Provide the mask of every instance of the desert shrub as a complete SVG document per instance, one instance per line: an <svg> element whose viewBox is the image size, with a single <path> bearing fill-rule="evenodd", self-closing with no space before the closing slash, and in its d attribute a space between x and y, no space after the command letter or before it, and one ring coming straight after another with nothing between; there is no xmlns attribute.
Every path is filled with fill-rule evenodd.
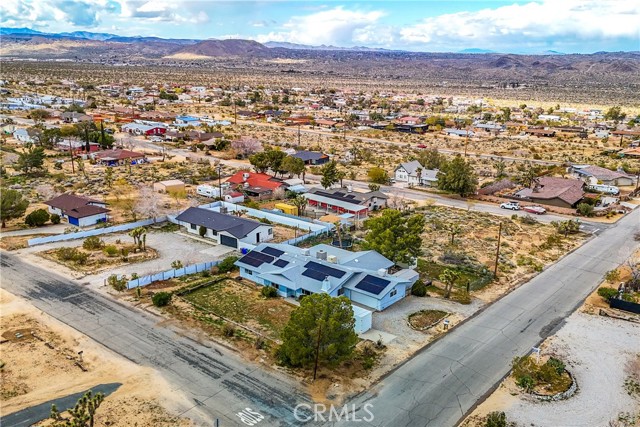
<svg viewBox="0 0 640 427"><path fill-rule="evenodd" d="M52 224L59 224L61 220L61 217L57 214L51 214L50 216L50 220Z"/></svg>
<svg viewBox="0 0 640 427"><path fill-rule="evenodd" d="M96 250L101 249L105 246L104 241L102 241L99 237L95 236L91 236L87 238L86 238L83 243L83 248L86 250Z"/></svg>
<svg viewBox="0 0 640 427"><path fill-rule="evenodd" d="M620 278L620 274L619 270L615 269L607 272L605 276L605 280L610 283L614 283L618 281Z"/></svg>
<svg viewBox="0 0 640 427"><path fill-rule="evenodd" d="M211 272L208 270L203 270L201 273L201 277L206 278L211 276Z"/></svg>
<svg viewBox="0 0 640 427"><path fill-rule="evenodd" d="M112 245L106 245L103 250L104 253L109 257L114 257L118 255L118 250L116 246Z"/></svg>
<svg viewBox="0 0 640 427"><path fill-rule="evenodd" d="M68 261L73 260L79 251L75 248L66 247L62 247L56 250L56 254L59 260L66 261Z"/></svg>
<svg viewBox="0 0 640 427"><path fill-rule="evenodd" d="M38 227L44 225L50 218L50 214L46 210L42 209L37 209L32 212L25 217L25 223L30 226L34 227L34 226Z"/></svg>
<svg viewBox="0 0 640 427"><path fill-rule="evenodd" d="M414 283L414 284L411 289L412 296L413 295L419 297L425 297L427 294L427 290L425 285L423 281L419 280Z"/></svg>
<svg viewBox="0 0 640 427"><path fill-rule="evenodd" d="M618 292L616 289L605 287L600 287L597 292L599 296L600 296L607 301L608 301L617 296Z"/></svg>
<svg viewBox="0 0 640 427"><path fill-rule="evenodd" d="M593 206L587 203L579 203L577 207L577 211L580 215L584 216L589 217L593 216L593 212L594 210Z"/></svg>
<svg viewBox="0 0 640 427"><path fill-rule="evenodd" d="M558 359L554 357L550 357L546 364L554 368L557 374L560 375L565 372L565 363L559 359Z"/></svg>
<svg viewBox="0 0 640 427"><path fill-rule="evenodd" d="M265 286L261 288L261 293L264 297L268 298L272 298L277 297L278 294L277 289L271 286Z"/></svg>
<svg viewBox="0 0 640 427"><path fill-rule="evenodd" d="M117 275L113 274L114 275L110 275L107 279L107 284L117 291L121 292L125 290L126 290L127 280L126 276L122 276L120 279Z"/></svg>
<svg viewBox="0 0 640 427"><path fill-rule="evenodd" d="M223 332L224 336L228 337L232 337L235 335L236 329L232 324L226 323L225 323L223 327Z"/></svg>
<svg viewBox="0 0 640 427"><path fill-rule="evenodd" d="M507 420L505 412L494 411L489 413L486 418L485 427L507 427Z"/></svg>
<svg viewBox="0 0 640 427"><path fill-rule="evenodd" d="M183 264L180 260L176 260L171 263L171 268L175 269L179 269L183 268Z"/></svg>
<svg viewBox="0 0 640 427"><path fill-rule="evenodd" d="M172 294L168 292L158 292L152 296L152 303L157 307L162 307L168 305L171 300Z"/></svg>
<svg viewBox="0 0 640 427"><path fill-rule="evenodd" d="M534 218L530 215L524 215L526 216L519 217L520 222L527 225L533 225L538 223L537 219Z"/></svg>
<svg viewBox="0 0 640 427"><path fill-rule="evenodd" d="M228 256L217 265L219 273L226 273L234 270L237 268L234 264L238 259L237 257L233 256Z"/></svg>
<svg viewBox="0 0 640 427"><path fill-rule="evenodd" d="M89 254L85 253L86 252L77 251L76 255L74 256L73 261L77 264L81 265L85 265L87 262L89 258Z"/></svg>
<svg viewBox="0 0 640 427"><path fill-rule="evenodd" d="M525 391L527 392L531 392L532 391L535 384L534 380L533 379L530 375L524 375L516 379L516 384Z"/></svg>

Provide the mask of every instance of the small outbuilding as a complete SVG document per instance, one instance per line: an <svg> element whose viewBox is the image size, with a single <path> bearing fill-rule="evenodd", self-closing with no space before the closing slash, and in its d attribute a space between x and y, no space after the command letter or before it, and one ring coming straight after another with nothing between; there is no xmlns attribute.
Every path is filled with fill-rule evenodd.
<svg viewBox="0 0 640 427"><path fill-rule="evenodd" d="M157 182L153 184L153 188L155 192L164 193L176 193L180 192L185 191L185 183L180 180L175 179L173 180L169 180Z"/></svg>

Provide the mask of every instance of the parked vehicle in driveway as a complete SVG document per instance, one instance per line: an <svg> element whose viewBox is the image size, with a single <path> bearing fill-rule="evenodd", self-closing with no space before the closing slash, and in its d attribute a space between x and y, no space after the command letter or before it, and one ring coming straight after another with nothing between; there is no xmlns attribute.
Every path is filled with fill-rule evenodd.
<svg viewBox="0 0 640 427"><path fill-rule="evenodd" d="M546 213L546 209L540 206L524 206L522 209L526 212L535 214L540 215Z"/></svg>
<svg viewBox="0 0 640 427"><path fill-rule="evenodd" d="M519 202L507 202L500 204L500 208L505 209L515 210L519 210L520 208Z"/></svg>
<svg viewBox="0 0 640 427"><path fill-rule="evenodd" d="M428 147L424 144L419 144L418 143L417 148L423 149L425 149Z"/></svg>

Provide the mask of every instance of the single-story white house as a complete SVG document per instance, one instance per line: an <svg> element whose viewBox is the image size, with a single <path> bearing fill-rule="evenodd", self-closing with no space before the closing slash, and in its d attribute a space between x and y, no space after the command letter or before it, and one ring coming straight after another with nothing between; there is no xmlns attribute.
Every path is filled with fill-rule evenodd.
<svg viewBox="0 0 640 427"><path fill-rule="evenodd" d="M63 194L43 203L49 206L48 210L50 214L56 214L67 220L70 224L81 227L88 226L107 221L107 214L110 210L105 208L106 204L100 201L79 196L72 194Z"/></svg>
<svg viewBox="0 0 640 427"><path fill-rule="evenodd" d="M186 210L176 217L176 221L190 233L199 235L201 232L201 227L204 227L204 237L214 239L219 244L237 249L244 247L243 243L251 245L256 245L260 243L269 241L273 239L273 228L271 225L233 215L221 213L208 209L196 207L191 207Z"/></svg>
<svg viewBox="0 0 640 427"><path fill-rule="evenodd" d="M415 270L403 269L392 274L388 270L395 264L374 250L353 252L323 244L308 248L300 248L292 245L267 243L259 245L236 262L242 277L264 286L271 286L277 289L279 294L284 297L298 298L304 295L323 292L335 297L344 295L355 304L374 311L383 310L405 297L419 276Z"/></svg>

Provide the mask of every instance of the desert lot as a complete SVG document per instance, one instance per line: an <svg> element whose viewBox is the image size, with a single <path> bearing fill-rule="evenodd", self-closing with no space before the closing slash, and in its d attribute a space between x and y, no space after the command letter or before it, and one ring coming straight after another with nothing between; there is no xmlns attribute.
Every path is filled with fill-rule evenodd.
<svg viewBox="0 0 640 427"><path fill-rule="evenodd" d="M170 413L179 403L171 399L169 386L153 370L136 365L120 357L64 324L40 312L26 301L0 289L0 318L2 341L0 348L1 372L0 400L3 416L52 400L87 390L100 384L121 383L120 387L106 398L96 413L96 427L111 426L191 426L191 421ZM37 425L49 425L51 420L46 420ZM81 363L78 356L79 351L83 352ZM15 338L18 330L23 338Z"/></svg>

